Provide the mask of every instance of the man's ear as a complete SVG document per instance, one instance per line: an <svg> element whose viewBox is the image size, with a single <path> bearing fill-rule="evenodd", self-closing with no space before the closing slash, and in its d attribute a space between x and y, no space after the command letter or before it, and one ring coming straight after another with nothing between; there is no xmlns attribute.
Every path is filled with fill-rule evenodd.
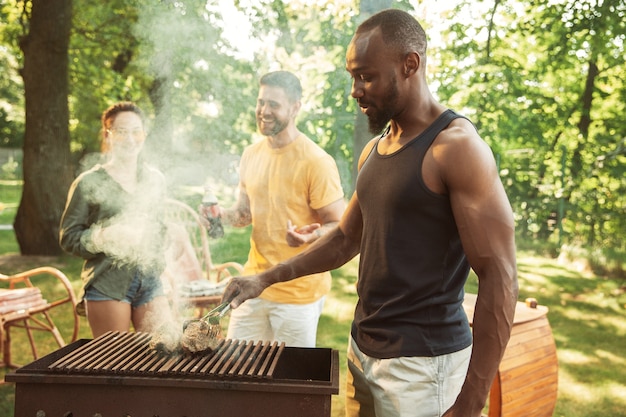
<svg viewBox="0 0 626 417"><path fill-rule="evenodd" d="M301 104L302 105L300 100L299 100L295 102L294 101L292 109L293 111L293 116L295 117L299 112L301 108Z"/></svg>
<svg viewBox="0 0 626 417"><path fill-rule="evenodd" d="M416 52L410 52L405 56L404 63L404 76L408 77L417 72L419 68L421 63L421 59L420 55Z"/></svg>

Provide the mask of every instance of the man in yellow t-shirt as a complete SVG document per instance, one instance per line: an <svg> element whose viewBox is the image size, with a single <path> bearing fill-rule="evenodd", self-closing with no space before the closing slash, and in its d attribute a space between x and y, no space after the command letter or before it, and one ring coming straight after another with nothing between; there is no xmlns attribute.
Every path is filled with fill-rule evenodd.
<svg viewBox="0 0 626 417"><path fill-rule="evenodd" d="M299 253L338 223L345 208L344 196L337 167L332 157L298 130L295 120L301 106L302 91L299 79L289 71L275 71L261 77L256 109L257 126L264 139L251 145L244 150L240 164L239 199L231 209L217 208L224 223L239 227L252 224L251 247L244 275L257 274ZM258 341L275 340L290 346L315 347L318 320L331 283L330 272L326 272L303 277L267 288L259 298L249 300L231 313L227 338Z"/></svg>

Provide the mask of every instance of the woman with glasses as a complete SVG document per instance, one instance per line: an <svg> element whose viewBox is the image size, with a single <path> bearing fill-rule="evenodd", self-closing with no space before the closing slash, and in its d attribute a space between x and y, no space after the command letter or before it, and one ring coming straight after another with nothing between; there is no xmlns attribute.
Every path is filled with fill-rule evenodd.
<svg viewBox="0 0 626 417"><path fill-rule="evenodd" d="M146 136L143 111L133 103L121 101L105 110L102 116L102 150L106 157L105 161L80 174L71 185L60 227L60 244L64 250L85 260L81 274L83 290L78 309L85 312L94 338L108 331L129 331L131 326L137 331L153 331L170 320L169 305L164 293L160 277L164 267L164 239L166 227L160 220L166 188L164 177L159 171L143 162L140 157Z"/></svg>

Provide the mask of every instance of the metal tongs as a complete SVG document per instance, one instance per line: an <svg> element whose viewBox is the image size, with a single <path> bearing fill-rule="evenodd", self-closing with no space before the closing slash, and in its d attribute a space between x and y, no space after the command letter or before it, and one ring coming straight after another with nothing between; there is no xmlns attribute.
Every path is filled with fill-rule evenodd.
<svg viewBox="0 0 626 417"><path fill-rule="evenodd" d="M204 316L203 315L202 320L208 320L209 324L215 325L220 324L220 320L230 309L230 300L219 305L215 308L210 311Z"/></svg>
<svg viewBox="0 0 626 417"><path fill-rule="evenodd" d="M198 321L202 321L206 322L211 326L215 326L220 324L220 320L230 309L230 300L222 303L215 308L211 310L205 315L203 317L189 320L186 320L183 324L183 333L191 322Z"/></svg>

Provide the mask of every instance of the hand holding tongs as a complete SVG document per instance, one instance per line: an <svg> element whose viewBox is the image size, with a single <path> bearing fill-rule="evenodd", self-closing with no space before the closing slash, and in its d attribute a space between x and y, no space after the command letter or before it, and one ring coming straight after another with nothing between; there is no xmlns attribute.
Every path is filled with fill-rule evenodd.
<svg viewBox="0 0 626 417"><path fill-rule="evenodd" d="M219 324L221 319L230 309L230 301L224 302L215 308L210 311L204 316L200 319L204 320L208 320L209 324Z"/></svg>
<svg viewBox="0 0 626 417"><path fill-rule="evenodd" d="M230 309L230 300L222 303L210 311L205 315L203 317L189 320L186 320L183 324L183 332L191 322L196 321L203 321L208 322L209 325L220 325L220 320Z"/></svg>

